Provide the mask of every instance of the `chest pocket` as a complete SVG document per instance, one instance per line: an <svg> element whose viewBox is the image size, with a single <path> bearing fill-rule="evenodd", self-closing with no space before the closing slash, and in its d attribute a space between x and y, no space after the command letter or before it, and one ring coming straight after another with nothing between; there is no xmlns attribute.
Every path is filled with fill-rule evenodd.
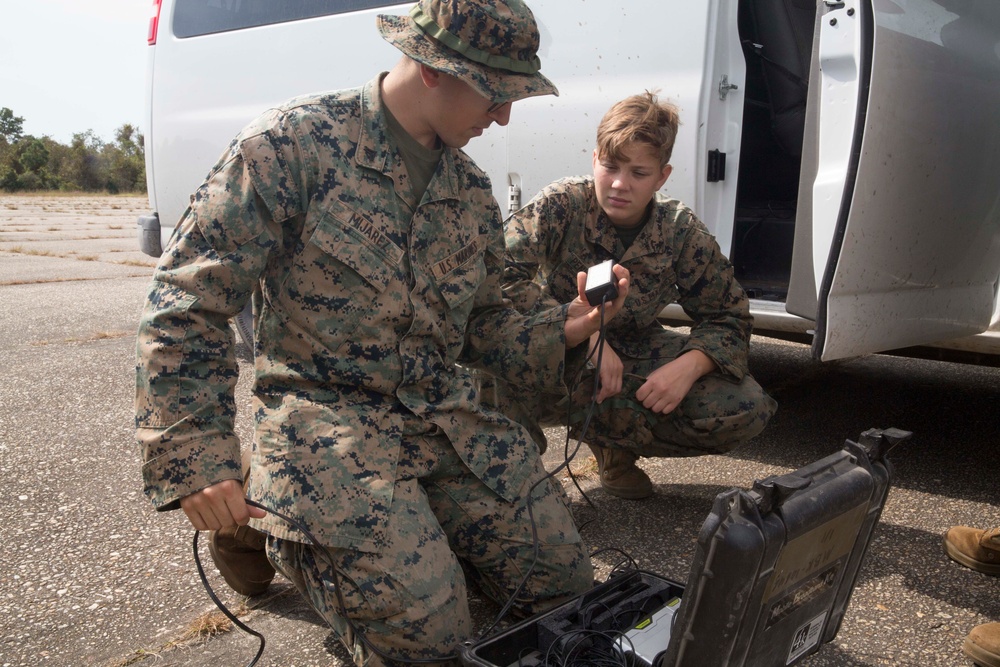
<svg viewBox="0 0 1000 667"><path fill-rule="evenodd" d="M585 260L575 253L568 253L561 262L552 268L548 275L544 277L546 287L551 295L560 303L567 303L573 300L577 295L577 288L576 277L578 272L587 270L589 266Z"/></svg>
<svg viewBox="0 0 1000 667"><path fill-rule="evenodd" d="M381 293L398 273L403 251L375 228L371 221L357 213L345 208L326 212L318 224L309 242L320 250L325 257L349 268L375 292Z"/></svg>
<svg viewBox="0 0 1000 667"><path fill-rule="evenodd" d="M438 290L448 307L450 320L463 329L475 303L475 296L486 277L485 253L487 245L485 236L479 236L464 248L434 267L434 273Z"/></svg>
<svg viewBox="0 0 1000 667"><path fill-rule="evenodd" d="M677 301L679 297L679 291L675 284L665 281L661 282L655 281L651 284L643 285L641 279L630 284L630 289L625 308L633 316L638 327L643 328L653 324L664 307Z"/></svg>
<svg viewBox="0 0 1000 667"><path fill-rule="evenodd" d="M284 292L294 303L295 320L329 349L335 349L353 333L361 319L367 315L389 284L399 276L403 251L375 228L370 220L345 207L340 206L323 212L310 237L303 247L287 279Z"/></svg>

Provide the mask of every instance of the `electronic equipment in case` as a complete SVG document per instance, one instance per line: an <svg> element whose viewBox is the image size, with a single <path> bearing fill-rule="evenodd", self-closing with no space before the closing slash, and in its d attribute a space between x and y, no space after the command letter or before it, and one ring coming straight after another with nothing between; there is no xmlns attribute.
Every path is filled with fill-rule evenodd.
<svg viewBox="0 0 1000 667"><path fill-rule="evenodd" d="M657 659L667 648L671 634L673 619L680 602L680 597L674 597L649 616L641 620L632 628L624 632L615 643L616 652L627 660L628 664L637 667L653 667Z"/></svg>

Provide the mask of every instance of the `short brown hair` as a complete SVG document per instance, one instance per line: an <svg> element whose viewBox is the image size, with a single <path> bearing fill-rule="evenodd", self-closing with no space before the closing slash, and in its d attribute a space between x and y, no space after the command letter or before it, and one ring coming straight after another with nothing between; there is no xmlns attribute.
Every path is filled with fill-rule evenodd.
<svg viewBox="0 0 1000 667"><path fill-rule="evenodd" d="M626 146L638 142L649 145L659 155L661 167L667 165L670 159L679 124L679 112L677 106L672 103L658 101L655 92L647 91L641 94L631 96L614 104L601 120L597 133L597 149L599 157L619 161L623 159L623 151Z"/></svg>

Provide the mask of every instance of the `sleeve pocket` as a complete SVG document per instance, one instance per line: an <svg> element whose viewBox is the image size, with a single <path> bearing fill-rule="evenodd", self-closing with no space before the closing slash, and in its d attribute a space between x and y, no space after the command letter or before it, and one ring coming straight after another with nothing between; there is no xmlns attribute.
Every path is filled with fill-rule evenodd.
<svg viewBox="0 0 1000 667"><path fill-rule="evenodd" d="M265 132L244 139L240 144L240 152L258 194L265 203L275 221L280 222L299 213L301 209L299 192L282 155L275 147L270 132Z"/></svg>

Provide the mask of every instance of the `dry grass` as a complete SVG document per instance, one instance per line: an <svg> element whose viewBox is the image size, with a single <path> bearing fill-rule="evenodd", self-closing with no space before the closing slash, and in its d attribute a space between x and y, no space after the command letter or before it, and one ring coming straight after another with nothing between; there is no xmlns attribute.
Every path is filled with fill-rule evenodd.
<svg viewBox="0 0 1000 667"><path fill-rule="evenodd" d="M158 652L145 649L137 649L132 655L110 664L109 667L128 667L144 660L149 657L154 657L159 655Z"/></svg>
<svg viewBox="0 0 1000 667"><path fill-rule="evenodd" d="M96 332L86 337L71 337L56 341L49 341L45 340L32 342L31 345L35 347L42 347L55 344L76 343L81 343L130 337L135 335L135 331L123 332L120 331L114 332L102 331L104 332Z"/></svg>
<svg viewBox="0 0 1000 667"><path fill-rule="evenodd" d="M581 459L574 459L571 463L569 470L577 479L596 478L599 470L596 460L593 456L587 456Z"/></svg>
<svg viewBox="0 0 1000 667"><path fill-rule="evenodd" d="M98 332L93 335L91 339L95 340L114 339L132 335L131 332Z"/></svg>
<svg viewBox="0 0 1000 667"><path fill-rule="evenodd" d="M58 257L62 256L51 251L25 248L22 246L15 246L6 250L6 252L35 256L43 256Z"/></svg>
<svg viewBox="0 0 1000 667"><path fill-rule="evenodd" d="M143 661L150 657L157 657L163 653L186 643L199 641L231 631L233 627L232 622L220 612L207 612L190 624L180 638L166 643L158 649L153 650L147 649L138 649L132 655L112 664L108 667L126 667Z"/></svg>
<svg viewBox="0 0 1000 667"><path fill-rule="evenodd" d="M23 200L40 199L70 199L87 200L120 199L139 198L146 199L146 195L142 193L124 193L120 194L98 193L94 193L78 191L53 191L31 191L19 192L15 194L5 193L0 193L0 197L15 198Z"/></svg>
<svg viewBox="0 0 1000 667"><path fill-rule="evenodd" d="M195 619L185 628L179 638L169 641L157 649L138 649L131 655L108 666L110 667L126 667L145 660L146 658L159 656L165 652L182 645L196 643L232 631L234 625L231 620L220 611L212 610L205 613ZM249 613L250 609L245 600L236 608L229 610L238 618Z"/></svg>
<svg viewBox="0 0 1000 667"><path fill-rule="evenodd" d="M157 261L152 258L148 261L138 260L129 260L115 261L111 263L127 266L146 267L155 268L157 265Z"/></svg>
<svg viewBox="0 0 1000 667"><path fill-rule="evenodd" d="M34 280L0 280L0 287L12 285L43 285L46 283L75 283L84 282L88 280L107 280L107 278L38 278ZM148 275L144 273L137 273L123 277L127 278L143 278Z"/></svg>
<svg viewBox="0 0 1000 667"><path fill-rule="evenodd" d="M102 261L100 255L86 254L79 254L72 252L57 253L49 250L27 248L19 245L4 249L0 247L0 252L33 256L40 256L91 262ZM131 266L147 268L155 268L158 262L154 257L148 260L140 259L133 259L109 261L107 263L125 266ZM3 284L30 284L36 282L54 282L47 280L38 280L36 281L8 282ZM108 249L107 253L131 252L121 249Z"/></svg>
<svg viewBox="0 0 1000 667"><path fill-rule="evenodd" d="M231 620L220 611L210 611L197 618L189 624L183 635L181 636L180 641L209 638L218 635L223 634L232 630L234 626ZM245 612L245 605L242 610Z"/></svg>

